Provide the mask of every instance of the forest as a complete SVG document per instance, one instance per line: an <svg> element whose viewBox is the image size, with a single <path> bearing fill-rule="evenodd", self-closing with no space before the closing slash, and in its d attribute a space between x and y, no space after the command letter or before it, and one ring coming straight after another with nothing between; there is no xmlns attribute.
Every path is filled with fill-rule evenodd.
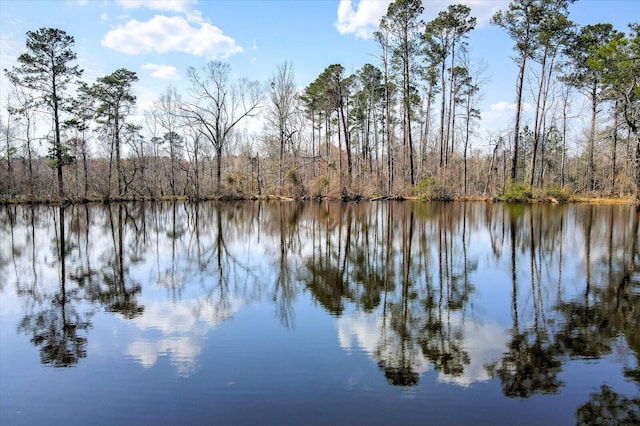
<svg viewBox="0 0 640 426"><path fill-rule="evenodd" d="M509 53L518 69L514 86L515 116L505 116L503 131L480 134L482 118L479 108L486 76L468 47L467 38L477 25L468 5L451 5L429 22L422 21L422 0L397 0L390 4L374 35L378 48L374 64L367 64L349 76L343 64L329 64L317 78L302 88L295 83L294 63L279 64L266 82L232 79L230 65L217 60L187 71L189 88L184 94L169 86L149 110L136 111L136 73L123 67L92 82L83 80L72 36L57 28L41 28L27 33L25 51L17 59L18 65L3 71L10 84L0 125L0 199L5 202L158 199L244 199L278 197L294 198L371 199L416 197L431 200L477 198L567 200L575 196L640 199L640 24L631 22L624 32L607 23L579 26L570 20L569 7L575 0L515 0L493 16L490 23L508 34L514 49ZM575 117L575 105L583 98L588 106L586 125ZM261 131L249 132L244 124L258 119ZM531 117L522 114L525 101L533 106ZM570 141L569 134L578 130L580 141Z"/></svg>

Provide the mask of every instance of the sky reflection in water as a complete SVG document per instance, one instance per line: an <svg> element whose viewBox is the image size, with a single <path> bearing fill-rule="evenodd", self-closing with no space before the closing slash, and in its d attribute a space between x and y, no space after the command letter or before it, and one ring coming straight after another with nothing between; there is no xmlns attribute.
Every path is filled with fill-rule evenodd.
<svg viewBox="0 0 640 426"><path fill-rule="evenodd" d="M4 237L0 242L0 374L0 424L31 424L40 422L105 423L148 423L152 422L223 423L384 423L388 422L483 423L589 423L607 413L616 421L633 423L639 418L640 256L638 249L638 212L635 206L546 205L530 206L481 203L247 203L176 203L57 207L4 207L0 214Z"/></svg>

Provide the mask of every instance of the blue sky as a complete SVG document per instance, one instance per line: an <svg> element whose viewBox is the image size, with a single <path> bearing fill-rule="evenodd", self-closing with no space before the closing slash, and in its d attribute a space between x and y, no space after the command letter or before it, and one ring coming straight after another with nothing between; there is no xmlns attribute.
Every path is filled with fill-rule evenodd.
<svg viewBox="0 0 640 426"><path fill-rule="evenodd" d="M0 0L0 68L10 68L19 54L24 52L25 32L43 27L57 27L75 37L79 64L85 70L84 78L90 81L124 67L136 72L141 80L135 86L139 108L147 106L170 84L180 89L187 86L186 71L189 66L200 67L212 59L230 62L234 76L266 81L283 62L290 61L294 66L297 84L303 88L319 75L325 67L333 63L341 63L348 72L354 72L368 62L378 65L378 47L370 36L391 1L385 0L263 0L214 1L134 0L110 1L92 0L22 1ZM478 25L469 40L472 60L482 60L486 63L484 95L481 107L488 127L493 119L504 123L504 116L512 107L517 69L511 60L512 42L504 32L487 24L495 10L506 8L509 2L504 0L468 0L464 1L424 0L425 22L452 3L467 3L472 9L472 15L477 17ZM640 0L580 0L571 6L571 18L581 25L609 21L618 29L625 30L628 22L640 20ZM4 106L6 97L6 81L2 75L1 98Z"/></svg>

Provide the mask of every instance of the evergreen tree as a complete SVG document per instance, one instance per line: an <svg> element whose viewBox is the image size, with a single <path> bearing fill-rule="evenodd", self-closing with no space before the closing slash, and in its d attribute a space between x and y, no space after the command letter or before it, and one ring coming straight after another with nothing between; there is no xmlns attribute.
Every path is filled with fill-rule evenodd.
<svg viewBox="0 0 640 426"><path fill-rule="evenodd" d="M615 30L611 24L598 24L583 26L574 37L567 50L570 61L570 71L566 74L565 78L568 83L582 91L591 100L591 118L587 154L587 189L591 191L595 188L594 166L594 151L596 132L596 124L598 107L604 99L603 91L604 87L602 62L597 57L598 52L612 40L621 35Z"/></svg>
<svg viewBox="0 0 640 426"><path fill-rule="evenodd" d="M415 184L415 170L411 124L413 100L413 82L414 62L420 51L420 28L423 24L420 17L424 9L420 0L397 0L390 4L386 14L381 20L380 25L391 37L393 45L392 55L399 65L401 78L403 114L403 144L408 150L409 158L410 180L411 187Z"/></svg>
<svg viewBox="0 0 640 426"><path fill-rule="evenodd" d="M138 80L136 73L122 67L109 75L98 78L96 83L92 86L91 91L98 103L96 110L96 119L98 123L103 124L106 134L110 140L111 146L115 153L118 196L125 195L125 173L122 165L121 136L126 123L126 119L135 105L136 99L132 92L132 83Z"/></svg>
<svg viewBox="0 0 640 426"><path fill-rule="evenodd" d="M50 161L49 165L57 170L58 193L59 197L64 197L63 167L72 163L73 157L69 154L67 146L62 142L62 115L68 108L70 98L66 94L69 84L74 82L82 75L82 70L76 65L70 65L76 58L76 54L72 49L74 38L62 30L53 28L41 28L34 32L28 31L26 45L27 51L18 57L19 66L9 71L5 69L4 72L12 83L28 88L38 94L38 104L51 114L53 122L53 137L49 151Z"/></svg>

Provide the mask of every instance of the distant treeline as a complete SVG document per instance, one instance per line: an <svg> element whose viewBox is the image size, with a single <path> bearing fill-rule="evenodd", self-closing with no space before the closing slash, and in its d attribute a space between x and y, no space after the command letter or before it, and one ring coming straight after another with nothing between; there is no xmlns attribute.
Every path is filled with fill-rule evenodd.
<svg viewBox="0 0 640 426"><path fill-rule="evenodd" d="M293 197L393 197L413 195L429 199L447 199L458 196L566 195L571 194L623 196L640 194L640 25L634 23L625 34L606 23L579 27L569 19L569 0L515 0L492 17L492 24L502 28L514 42L513 56L519 71L514 85L516 104L515 120L505 118L504 131L481 135L477 133L482 119L479 106L485 75L468 50L466 39L477 23L466 5L451 5L430 22L423 22L421 0L396 0L389 7L374 35L379 47L378 65L367 64L350 76L340 64L331 64L301 92L296 85L292 63L279 65L266 84L242 79L231 81L229 64L215 61L188 70L190 88L185 95L170 86L144 114L143 122L132 122L136 99L133 93L137 73L122 68L93 82L83 81L73 48L75 38L56 28L43 28L27 33L26 51L17 58L19 66L4 71L12 86L1 128L0 196L6 200L122 198L183 196L193 198L246 198L271 195ZM572 114L578 97L586 97L590 110L587 130ZM263 124L259 132L249 133L241 126L252 118ZM525 120L521 109L525 101L534 106ZM569 140L576 131L582 131L579 140Z"/></svg>

